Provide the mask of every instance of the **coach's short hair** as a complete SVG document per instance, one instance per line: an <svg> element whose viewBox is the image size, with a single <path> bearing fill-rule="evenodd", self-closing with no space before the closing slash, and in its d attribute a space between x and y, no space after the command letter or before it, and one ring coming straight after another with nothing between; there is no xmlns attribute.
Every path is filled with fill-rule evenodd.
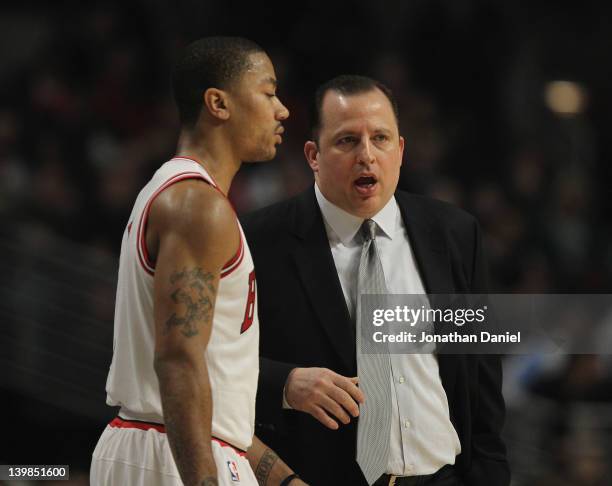
<svg viewBox="0 0 612 486"><path fill-rule="evenodd" d="M396 121L399 126L399 111L397 103L390 89L382 83L374 79L365 76L357 75L340 75L326 82L318 87L315 93L314 102L311 108L311 133L312 139L318 143L319 134L321 126L321 113L323 101L326 94L330 91L335 91L344 95L353 95L365 93L377 88L387 97L392 107Z"/></svg>
<svg viewBox="0 0 612 486"><path fill-rule="evenodd" d="M238 37L208 37L196 41L186 46L174 67L172 74L172 85L173 95L178 109L181 125L193 126L199 117L203 102L203 93L210 88L226 89L234 81L238 79L249 66L249 55L253 53L266 52L259 46L250 40Z"/></svg>

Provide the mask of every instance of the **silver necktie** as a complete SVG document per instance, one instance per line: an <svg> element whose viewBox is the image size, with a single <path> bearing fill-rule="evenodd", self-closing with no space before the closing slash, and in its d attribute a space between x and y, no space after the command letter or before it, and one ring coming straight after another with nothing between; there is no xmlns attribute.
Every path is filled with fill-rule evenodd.
<svg viewBox="0 0 612 486"><path fill-rule="evenodd" d="M356 317L357 325L357 361L359 385L366 398L360 409L357 436L357 461L369 485L373 484L385 471L388 464L391 417L391 395L390 380L391 372L390 357L388 353L380 354L380 343L375 348L371 333L362 332L362 307L361 296L365 294L387 294L384 274L375 239L376 224L372 219L364 220L361 230L364 240L359 267Z"/></svg>

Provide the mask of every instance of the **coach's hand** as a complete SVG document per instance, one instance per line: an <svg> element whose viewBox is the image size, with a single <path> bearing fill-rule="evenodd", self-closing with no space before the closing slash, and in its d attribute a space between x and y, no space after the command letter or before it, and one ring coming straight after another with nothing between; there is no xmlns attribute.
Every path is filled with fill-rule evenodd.
<svg viewBox="0 0 612 486"><path fill-rule="evenodd" d="M294 368L288 376L285 388L286 402L294 409L305 412L311 415L328 428L335 430L340 427L335 418L344 424L350 423L350 416L355 417L359 415L358 404L364 402L365 398L362 391L357 386L358 378L350 378L342 376L327 368Z"/></svg>

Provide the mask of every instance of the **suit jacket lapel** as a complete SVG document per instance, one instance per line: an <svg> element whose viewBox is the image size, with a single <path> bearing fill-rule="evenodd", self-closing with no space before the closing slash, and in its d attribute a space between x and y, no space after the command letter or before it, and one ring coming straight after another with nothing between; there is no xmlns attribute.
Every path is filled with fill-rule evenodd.
<svg viewBox="0 0 612 486"><path fill-rule="evenodd" d="M406 226L410 242L425 289L427 294L444 293L452 293L453 291L448 252L445 236L432 220L433 215L425 213L424 209L415 201L414 197L398 191L396 195L403 221Z"/></svg>
<svg viewBox="0 0 612 486"><path fill-rule="evenodd" d="M331 252L322 216L315 199L314 188L299 196L293 230L298 239L293 255L298 269L298 273L310 302L333 346L349 372L354 373L356 369L355 340L355 333L346 304Z"/></svg>

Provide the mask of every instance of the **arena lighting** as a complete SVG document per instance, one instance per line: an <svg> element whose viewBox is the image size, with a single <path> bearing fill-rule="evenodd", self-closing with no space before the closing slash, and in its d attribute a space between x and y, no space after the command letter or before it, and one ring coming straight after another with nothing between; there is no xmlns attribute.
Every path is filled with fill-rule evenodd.
<svg viewBox="0 0 612 486"><path fill-rule="evenodd" d="M544 95L547 106L555 113L564 117L571 117L583 112L585 108L587 100L586 90L578 83L570 81L559 81L552 81L547 83Z"/></svg>

